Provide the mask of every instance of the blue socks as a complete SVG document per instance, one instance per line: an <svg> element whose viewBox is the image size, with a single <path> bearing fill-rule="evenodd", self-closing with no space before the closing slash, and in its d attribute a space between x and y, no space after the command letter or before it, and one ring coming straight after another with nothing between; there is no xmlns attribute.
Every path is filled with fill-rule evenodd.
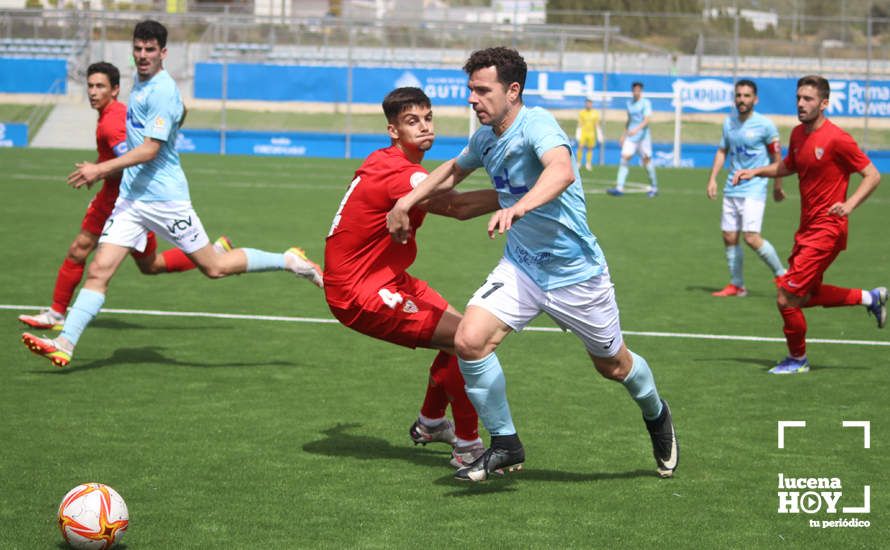
<svg viewBox="0 0 890 550"><path fill-rule="evenodd" d="M273 253L251 248L242 248L247 258L247 272L258 272L280 270L285 270L284 253Z"/></svg>
<svg viewBox="0 0 890 550"><path fill-rule="evenodd" d="M755 251L773 272L774 276L778 276L783 275L786 271L781 262L774 247L771 243L764 239L761 248Z"/></svg>
<svg viewBox="0 0 890 550"><path fill-rule="evenodd" d="M465 381L467 395L474 406L485 427L492 436L503 436L516 434L506 395L506 386L504 374L495 352L481 359L470 361L458 358L460 369Z"/></svg>
<svg viewBox="0 0 890 550"><path fill-rule="evenodd" d="M626 161L622 160L618 170L616 182L616 188L619 190L623 190L625 185L629 169L628 168Z"/></svg>
<svg viewBox="0 0 890 550"><path fill-rule="evenodd" d="M661 399L656 389L653 375L645 359L631 351L633 362L630 372L624 380L623 384L641 409L644 419L652 421L659 417L662 411Z"/></svg>
<svg viewBox="0 0 890 550"><path fill-rule="evenodd" d="M88 325L98 313L104 303L105 295L101 293L82 288L79 292L76 299L67 316L60 337L65 339L73 345L76 345L81 335Z"/></svg>
<svg viewBox="0 0 890 550"><path fill-rule="evenodd" d="M743 250L741 245L737 244L732 246L727 246L725 250L726 258L730 274L731 284L740 287L744 287L743 278Z"/></svg>

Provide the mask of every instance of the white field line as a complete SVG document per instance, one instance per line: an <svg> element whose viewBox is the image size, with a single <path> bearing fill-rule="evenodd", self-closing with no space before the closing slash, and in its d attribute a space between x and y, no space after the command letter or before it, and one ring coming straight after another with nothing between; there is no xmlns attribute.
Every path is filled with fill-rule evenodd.
<svg viewBox="0 0 890 550"><path fill-rule="evenodd" d="M139 315L173 317L189 317L263 321L324 324L338 324L338 320L326 318L299 317L198 312L122 309L109 309L103 308L100 312L129 315ZM764 342L785 342L785 338L771 337L671 332L637 331L622 330L623 335L666 338L735 341ZM871 346L883 346L890 347L890 341L854 340L807 338L808 343ZM33 311L39 310L41 306L0 304L0 310ZM529 327L524 330L535 332L563 332L561 328L551 327Z"/></svg>

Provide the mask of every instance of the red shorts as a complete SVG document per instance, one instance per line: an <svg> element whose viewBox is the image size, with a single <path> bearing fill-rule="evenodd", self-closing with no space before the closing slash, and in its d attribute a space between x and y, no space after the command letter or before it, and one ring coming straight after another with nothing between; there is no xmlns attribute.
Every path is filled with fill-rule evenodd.
<svg viewBox="0 0 890 550"><path fill-rule="evenodd" d="M839 240L832 249L821 249L806 245L795 244L790 257L788 271L779 279L779 285L788 292L801 297L812 293L821 285L824 273L838 255L844 248L844 244Z"/></svg>
<svg viewBox="0 0 890 550"><path fill-rule="evenodd" d="M409 348L427 347L440 320L448 306L448 302L424 281L404 273L399 278L385 286L376 293L369 292L365 297L356 299L346 308L329 305L331 312L342 324L361 333Z"/></svg>
<svg viewBox="0 0 890 550"><path fill-rule="evenodd" d="M112 213L118 196L117 188L102 184L103 186L90 202L82 222L81 229L98 236L102 234L106 222ZM132 250L131 255L137 258L145 257L153 253L157 248L156 244L152 245L156 238L153 232L148 232L147 239L147 244L143 252Z"/></svg>
<svg viewBox="0 0 890 550"><path fill-rule="evenodd" d="M118 195L117 188L113 188L104 184L89 204L81 226L82 229L97 236L101 234L105 224L112 212Z"/></svg>

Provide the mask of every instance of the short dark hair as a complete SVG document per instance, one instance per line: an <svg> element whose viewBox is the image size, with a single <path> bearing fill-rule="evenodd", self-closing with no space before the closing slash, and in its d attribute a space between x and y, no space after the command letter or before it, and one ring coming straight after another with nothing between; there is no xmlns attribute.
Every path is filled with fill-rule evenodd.
<svg viewBox="0 0 890 550"><path fill-rule="evenodd" d="M412 107L417 106L431 108L431 102L428 96L420 88L412 87L401 87L393 90L387 94L382 103L383 111L389 123L396 123L399 114Z"/></svg>
<svg viewBox="0 0 890 550"><path fill-rule="evenodd" d="M737 89L744 86L749 87L753 90L755 97L758 92L756 83L752 80L748 79L740 79L735 84L735 89Z"/></svg>
<svg viewBox="0 0 890 550"><path fill-rule="evenodd" d="M824 77L817 75L807 75L798 80L797 84L797 88L804 86L813 86L817 91L820 99L828 99L830 95L830 86L828 81Z"/></svg>
<svg viewBox="0 0 890 550"><path fill-rule="evenodd" d="M632 83L631 88L632 89L638 87L641 89L645 88L644 87L644 85L642 82L636 81Z"/></svg>
<svg viewBox="0 0 890 550"><path fill-rule="evenodd" d="M505 88L509 87L514 81L520 84L519 96L521 99L525 84L527 73L527 65L522 56L515 50L504 47L493 47L473 52L463 67L464 72L469 75L479 70L493 66L496 68L498 80Z"/></svg>
<svg viewBox="0 0 890 550"><path fill-rule="evenodd" d="M90 65L87 70L87 77L97 73L105 74L108 78L111 87L118 87L120 83L120 73L117 67L111 63L102 61L103 62L97 62Z"/></svg>
<svg viewBox="0 0 890 550"><path fill-rule="evenodd" d="M157 40L158 46L165 49L167 41L167 29L159 22L152 20L145 20L136 25L133 32L133 40L137 39L145 41L149 41L153 39Z"/></svg>

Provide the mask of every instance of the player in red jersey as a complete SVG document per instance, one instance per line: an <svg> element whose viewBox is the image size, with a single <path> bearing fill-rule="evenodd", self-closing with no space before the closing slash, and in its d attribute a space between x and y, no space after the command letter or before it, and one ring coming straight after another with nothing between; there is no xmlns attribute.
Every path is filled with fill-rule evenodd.
<svg viewBox="0 0 890 550"><path fill-rule="evenodd" d="M784 331L790 355L769 371L774 374L788 374L809 372L809 365L806 356L806 321L801 308L818 306L829 307L864 305L877 321L878 328L884 328L887 316L887 288L880 287L869 290L831 286L822 282L823 274L840 252L846 248L849 214L867 198L880 183L880 174L852 137L827 119L824 111L829 106L829 81L819 76L806 76L797 82L797 105L800 124L792 130L788 153L785 159L765 167L737 171L733 183L756 176L781 177L797 173L799 178L801 201L800 225L796 233L787 273L777 279L778 287L777 305L784 320ZM850 173L862 174L862 180L852 195L847 197Z"/></svg>
<svg viewBox="0 0 890 550"><path fill-rule="evenodd" d="M118 196L122 174L118 173L105 179L103 186L90 203L82 223L80 231L73 241L59 270L53 294L52 306L36 315L22 315L17 319L32 328L60 330L64 324L66 311L76 288L82 280L86 259L97 246L100 234L113 209ZM120 75L116 66L106 62L99 62L88 66L87 77L88 94L91 107L97 110L99 115L96 131L98 162L103 162L126 153L126 105L118 101ZM181 250L175 248L156 255L157 242L154 233L149 233L145 250L141 253L135 250L131 253L141 272L150 274L191 270L195 266ZM226 237L222 237L216 243L217 248L228 249L232 246Z"/></svg>
<svg viewBox="0 0 890 550"><path fill-rule="evenodd" d="M392 146L373 152L356 172L335 216L326 241L324 278L326 298L331 311L342 324L361 333L410 348L422 347L441 350L431 365L426 396L417 421L408 430L415 445L438 441L453 445L451 464L456 467L471 463L485 451L478 433L478 417L466 394L454 349L454 335L462 315L424 281L414 278L406 271L416 258L415 232L428 212L463 220L496 210L499 206L495 190L484 190L461 193L453 192L437 197L410 212L412 232L406 246L390 238L386 225L386 215L398 200L428 175L420 163L435 139L430 99L419 88L399 88L389 93L382 103ZM444 417L449 402L452 408L454 425Z"/></svg>

